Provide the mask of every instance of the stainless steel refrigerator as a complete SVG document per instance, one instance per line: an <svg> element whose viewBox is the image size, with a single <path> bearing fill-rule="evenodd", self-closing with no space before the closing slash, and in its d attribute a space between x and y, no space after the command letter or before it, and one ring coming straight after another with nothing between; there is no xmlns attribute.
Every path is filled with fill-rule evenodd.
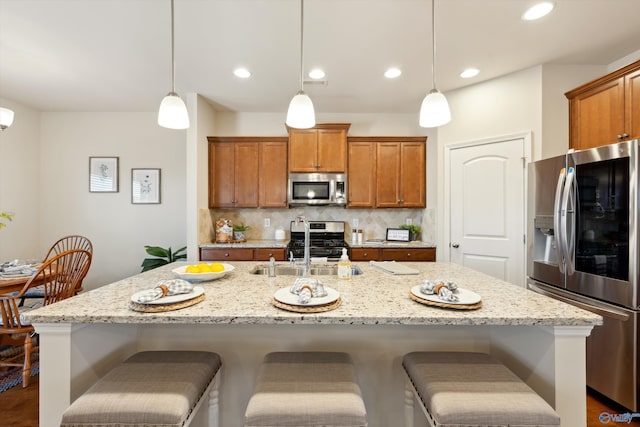
<svg viewBox="0 0 640 427"><path fill-rule="evenodd" d="M635 140L579 151L571 151L565 155L532 163L529 168L528 215L528 288L601 315L604 320L603 326L596 326L587 340L587 385L595 390L635 412L640 411L640 362L638 348L640 334L639 244L639 216L638 203L640 176L639 160L640 140Z"/></svg>

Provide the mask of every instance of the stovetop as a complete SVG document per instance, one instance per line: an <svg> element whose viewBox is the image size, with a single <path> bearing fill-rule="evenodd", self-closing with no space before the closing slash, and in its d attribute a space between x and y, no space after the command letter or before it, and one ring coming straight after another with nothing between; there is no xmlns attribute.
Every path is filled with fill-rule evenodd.
<svg viewBox="0 0 640 427"><path fill-rule="evenodd" d="M342 253L342 248L346 248L349 252L349 246L345 240L345 224L341 221L309 221L310 243L310 256L315 257L326 257L331 260L335 260L339 259ZM299 258L304 256L304 224L291 221L291 239L287 247L287 254L292 252L295 258Z"/></svg>

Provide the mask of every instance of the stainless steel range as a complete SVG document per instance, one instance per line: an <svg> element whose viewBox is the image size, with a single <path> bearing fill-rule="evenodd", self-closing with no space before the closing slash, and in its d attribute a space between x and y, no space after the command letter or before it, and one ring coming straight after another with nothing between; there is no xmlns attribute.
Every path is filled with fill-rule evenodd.
<svg viewBox="0 0 640 427"><path fill-rule="evenodd" d="M325 257L331 261L335 261L339 260L343 248L347 248L347 253L349 254L349 246L345 240L345 223L341 221L309 221L310 245L310 257ZM296 223L295 221L291 221L290 229L291 235L291 239L287 247L287 255L290 257L292 253L294 258L303 258L304 254L305 226L303 222Z"/></svg>

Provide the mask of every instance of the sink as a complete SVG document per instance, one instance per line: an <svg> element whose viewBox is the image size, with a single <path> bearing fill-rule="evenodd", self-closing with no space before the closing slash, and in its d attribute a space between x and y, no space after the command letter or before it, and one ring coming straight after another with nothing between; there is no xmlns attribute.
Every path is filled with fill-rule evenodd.
<svg viewBox="0 0 640 427"><path fill-rule="evenodd" d="M303 276L304 272L304 267L299 265L294 266L288 265L276 265L275 271L276 276ZM337 275L337 264L330 265L312 265L307 273L312 276L321 275ZM269 275L269 264L261 264L253 267L250 271L251 274L264 275ZM358 266L352 266L352 275L360 275L364 273Z"/></svg>

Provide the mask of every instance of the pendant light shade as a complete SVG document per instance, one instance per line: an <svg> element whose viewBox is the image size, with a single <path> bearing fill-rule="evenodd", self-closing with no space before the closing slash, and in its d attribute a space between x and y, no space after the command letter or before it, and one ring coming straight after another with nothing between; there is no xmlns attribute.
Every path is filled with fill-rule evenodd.
<svg viewBox="0 0 640 427"><path fill-rule="evenodd" d="M0 107L0 130L4 130L12 125L14 118L14 111L10 109L2 107Z"/></svg>
<svg viewBox="0 0 640 427"><path fill-rule="evenodd" d="M189 118L186 106L184 102L175 91L175 66L174 43L174 0L171 0L171 58L172 70L171 74L172 82L172 89L163 99L160 106L158 116L158 125L166 128L175 129L187 129L190 125Z"/></svg>
<svg viewBox="0 0 640 427"><path fill-rule="evenodd" d="M301 0L300 15L301 13L300 21L301 25L300 36L300 90L292 99L289 105L286 121L286 125L292 128L304 129L315 127L315 112L312 101L305 93L303 89L304 80L303 51L304 19L304 0Z"/></svg>
<svg viewBox="0 0 640 427"><path fill-rule="evenodd" d="M435 0L432 0L432 84L433 88L426 96L422 102L419 119L419 125L422 127L437 127L448 123L451 119L451 115L448 103L445 96L437 90L436 85L435 64L436 52L435 29Z"/></svg>

